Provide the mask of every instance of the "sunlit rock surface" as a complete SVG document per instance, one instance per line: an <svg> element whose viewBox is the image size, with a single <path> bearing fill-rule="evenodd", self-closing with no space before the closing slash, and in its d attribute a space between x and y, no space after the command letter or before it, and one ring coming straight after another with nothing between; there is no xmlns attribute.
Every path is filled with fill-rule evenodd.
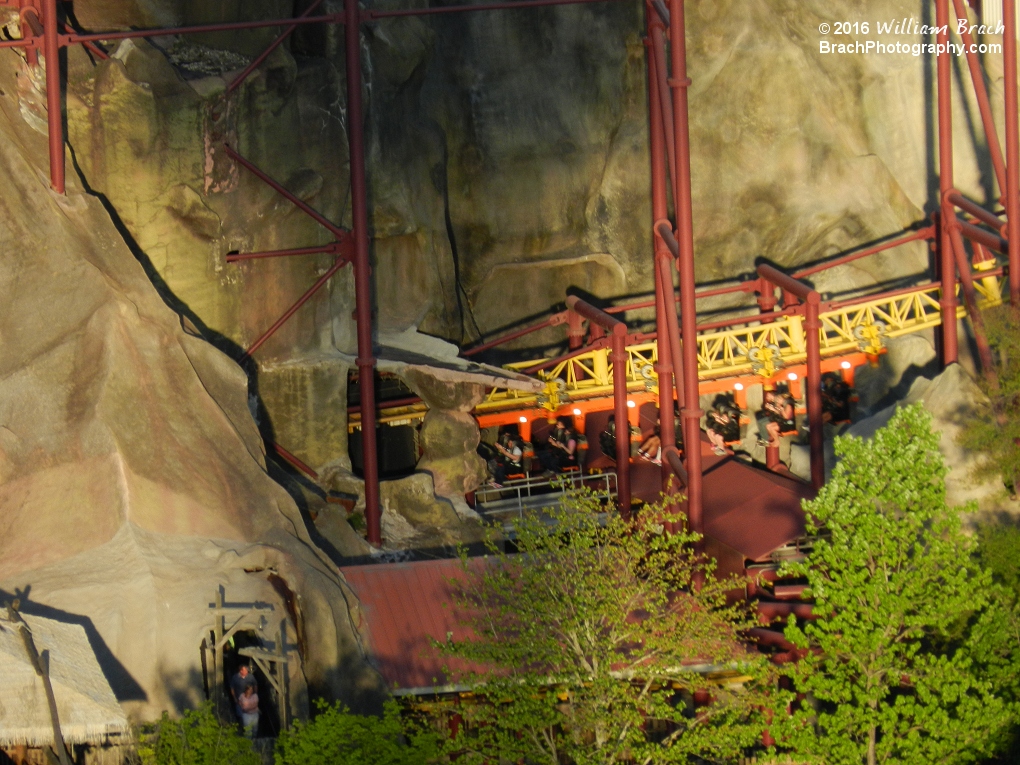
<svg viewBox="0 0 1020 765"><path fill-rule="evenodd" d="M364 24L363 47L375 324L382 333L414 328L460 343L545 312L572 287L602 298L650 291L652 285L644 21L640 3L605 4L380 20ZM298 31L230 96L225 87L265 40L264 33L237 32L181 42L122 43L112 60L94 64L77 48L69 52L68 122L71 142L89 184L107 196L159 280L196 322L236 353L250 344L331 264L332 255L318 255L225 264L227 252L324 245L332 236L223 155L222 142L228 142L336 224L349 224L344 47L340 27L307 27ZM694 226L698 280L707 281L747 274L762 255L784 266L810 261L899 231L926 218L935 200L934 59L910 54L831 55L820 52L819 24L836 20L930 19L930 4L915 0L795 4L772 0L690 0L687 9ZM322 364L324 355L355 350L351 271L345 268L254 355L259 365ZM75 12L86 26L243 20L302 12L309 3L166 0L82 0ZM343 426L319 417L323 387L313 372L300 393L296 372L259 390L272 430L307 433L284 445L316 467L344 458ZM817 289L837 295L923 273L930 257L921 243L815 276ZM968 86L957 90L954 117L957 186L983 203L995 200L985 149ZM994 105L1002 102L998 58L987 56ZM424 6L424 0L377 0L369 8ZM552 329L535 338L538 345L563 338ZM910 43L926 40L885 35L884 41ZM340 11L340 3L325 2L320 11Z"/></svg>
<svg viewBox="0 0 1020 765"><path fill-rule="evenodd" d="M350 619L357 604L329 559L312 545L293 500L267 473L262 443L249 409L246 377L239 367L206 341L186 332L182 318L164 303L97 198L85 195L71 172L66 198L48 191L45 141L19 113L18 81L26 75L16 53L0 51L0 213L0 336L3 347L0 371L0 591L23 594L24 608L84 623L119 698L136 718L147 718L197 703L202 697L201 642L214 624L209 607L222 586L228 601L272 604L266 638L285 620L289 625L290 650L302 655L293 672L295 712L306 711L309 695L337 696L363 706L379 693L378 678L365 664Z"/></svg>

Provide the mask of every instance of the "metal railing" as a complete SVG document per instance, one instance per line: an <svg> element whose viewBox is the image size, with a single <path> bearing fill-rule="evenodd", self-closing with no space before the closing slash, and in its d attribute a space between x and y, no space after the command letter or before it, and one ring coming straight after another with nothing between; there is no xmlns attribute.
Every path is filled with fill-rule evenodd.
<svg viewBox="0 0 1020 765"><path fill-rule="evenodd" d="M504 518L507 514L522 517L527 510L533 511L558 504L567 491L584 488L590 490L595 497L611 501L615 498L617 491L617 475L614 471L585 475L576 470L550 478L543 476L531 476L506 482L499 487L485 486L475 491L476 509L484 516Z"/></svg>

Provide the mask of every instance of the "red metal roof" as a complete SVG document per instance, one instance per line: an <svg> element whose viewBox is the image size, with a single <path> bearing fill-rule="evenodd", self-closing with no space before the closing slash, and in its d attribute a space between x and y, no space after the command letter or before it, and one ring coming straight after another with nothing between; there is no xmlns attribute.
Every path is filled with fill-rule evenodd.
<svg viewBox="0 0 1020 765"><path fill-rule="evenodd" d="M458 623L464 614L455 607L452 582L464 581L465 573L459 559L341 567L341 572L361 602L362 624L358 625L371 660L383 677L388 687L401 690L435 688L448 685L451 681L444 667L454 672L472 670L467 663L442 656L430 643L431 639L445 641L449 635L458 640L470 636L470 631ZM470 561L471 566L485 565L485 558Z"/></svg>
<svg viewBox="0 0 1020 765"><path fill-rule="evenodd" d="M815 496L810 486L794 478L749 465L733 457L721 457L713 454L707 442L703 442L702 458L703 468L703 505L705 534L734 549L748 559L757 560L803 535L805 530L801 501ZM644 462L634 461L631 473L634 496L648 502L657 501L661 488L661 472L659 466Z"/></svg>

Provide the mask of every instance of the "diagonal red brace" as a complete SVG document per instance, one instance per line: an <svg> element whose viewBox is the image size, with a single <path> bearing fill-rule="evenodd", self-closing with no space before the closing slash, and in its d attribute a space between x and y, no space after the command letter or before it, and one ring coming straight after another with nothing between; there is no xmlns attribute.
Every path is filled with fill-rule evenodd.
<svg viewBox="0 0 1020 765"><path fill-rule="evenodd" d="M261 336L245 351L245 356L249 357L257 350L299 309L338 271L351 260L347 257L341 255L324 275L310 288Z"/></svg>
<svg viewBox="0 0 1020 765"><path fill-rule="evenodd" d="M224 144L225 151L229 157L243 166L313 219L332 233L339 239L349 236L350 232L334 224L313 208L289 191L276 181L231 148L228 144Z"/></svg>

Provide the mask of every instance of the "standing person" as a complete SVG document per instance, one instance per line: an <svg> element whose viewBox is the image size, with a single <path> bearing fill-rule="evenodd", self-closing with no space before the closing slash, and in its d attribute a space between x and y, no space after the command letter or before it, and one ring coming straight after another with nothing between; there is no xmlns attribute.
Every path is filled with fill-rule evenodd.
<svg viewBox="0 0 1020 765"><path fill-rule="evenodd" d="M236 674L230 680L230 691L235 704L235 712L247 734L250 729L253 736L259 717L258 707L257 684L256 678L251 673L248 664L241 664Z"/></svg>

